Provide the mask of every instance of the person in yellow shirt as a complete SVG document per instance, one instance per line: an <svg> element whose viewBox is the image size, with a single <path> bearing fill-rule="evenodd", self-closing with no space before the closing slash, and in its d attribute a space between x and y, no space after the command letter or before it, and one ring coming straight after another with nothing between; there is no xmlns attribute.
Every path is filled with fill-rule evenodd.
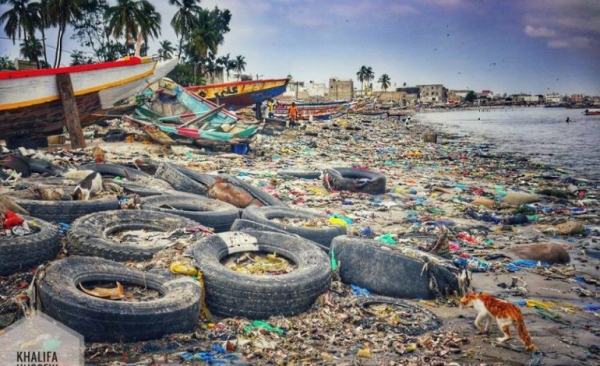
<svg viewBox="0 0 600 366"><path fill-rule="evenodd" d="M269 99L267 103L268 111L268 118L274 118L274 103L273 99Z"/></svg>

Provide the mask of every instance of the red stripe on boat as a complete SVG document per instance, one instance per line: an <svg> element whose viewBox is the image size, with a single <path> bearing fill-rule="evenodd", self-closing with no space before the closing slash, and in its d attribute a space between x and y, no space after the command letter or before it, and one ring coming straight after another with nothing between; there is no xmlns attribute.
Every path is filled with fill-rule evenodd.
<svg viewBox="0 0 600 366"><path fill-rule="evenodd" d="M141 64L141 58L137 57L132 57L129 59L85 65L72 66L48 69L18 70L4 71L0 72L0 80L5 79L46 76L67 73L75 73L110 68L136 65L137 64Z"/></svg>

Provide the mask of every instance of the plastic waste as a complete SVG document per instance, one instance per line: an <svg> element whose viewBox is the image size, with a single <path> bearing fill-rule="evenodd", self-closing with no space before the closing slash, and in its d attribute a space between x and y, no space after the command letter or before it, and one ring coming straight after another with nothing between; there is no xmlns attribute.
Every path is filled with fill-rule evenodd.
<svg viewBox="0 0 600 366"><path fill-rule="evenodd" d="M278 327L275 327L271 325L265 321L259 320L254 320L248 325L243 328L244 332L247 333L252 331L256 329L264 329L271 332L275 332L281 335L285 334L284 333L284 330Z"/></svg>
<svg viewBox="0 0 600 366"><path fill-rule="evenodd" d="M528 224L530 221L527 216L528 215L522 214L516 214L518 215L511 216L505 219L504 223L508 225L519 225Z"/></svg>
<svg viewBox="0 0 600 366"><path fill-rule="evenodd" d="M385 233L387 234L384 234L375 238L375 240L376 240L389 244L396 244L396 241L390 233Z"/></svg>
<svg viewBox="0 0 600 366"><path fill-rule="evenodd" d="M371 294L368 289L362 288L361 288L353 284L350 285L353 294L358 296L363 295L367 296Z"/></svg>

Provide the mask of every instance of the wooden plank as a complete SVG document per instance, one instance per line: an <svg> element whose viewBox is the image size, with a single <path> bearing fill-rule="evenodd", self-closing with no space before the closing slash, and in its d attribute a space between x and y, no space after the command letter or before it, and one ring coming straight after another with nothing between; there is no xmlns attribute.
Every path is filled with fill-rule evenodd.
<svg viewBox="0 0 600 366"><path fill-rule="evenodd" d="M187 122L182 125L181 127L185 127L191 124L195 123L200 122L218 113L219 112L224 109L225 105L226 104L223 104L203 114L198 116Z"/></svg>
<svg viewBox="0 0 600 366"><path fill-rule="evenodd" d="M66 122L66 126L70 136L71 144L71 148L85 148L86 144L81 125L79 115L72 84L70 74L66 73L61 74L56 74L56 80L60 95Z"/></svg>

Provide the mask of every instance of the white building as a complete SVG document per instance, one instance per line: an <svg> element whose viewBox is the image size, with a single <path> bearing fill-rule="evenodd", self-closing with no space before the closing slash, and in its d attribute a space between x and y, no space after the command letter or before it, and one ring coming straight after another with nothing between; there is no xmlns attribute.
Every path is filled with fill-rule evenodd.
<svg viewBox="0 0 600 366"><path fill-rule="evenodd" d="M547 93L545 97L546 103L549 104L559 104L562 102L562 98L561 97L558 93L554 92L552 93Z"/></svg>

